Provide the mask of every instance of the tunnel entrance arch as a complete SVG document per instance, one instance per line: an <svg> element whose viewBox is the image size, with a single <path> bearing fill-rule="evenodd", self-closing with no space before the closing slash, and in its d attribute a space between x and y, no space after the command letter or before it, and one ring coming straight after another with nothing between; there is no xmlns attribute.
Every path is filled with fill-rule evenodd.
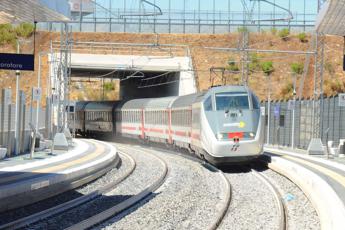
<svg viewBox="0 0 345 230"><path fill-rule="evenodd" d="M114 73L111 77L119 80L121 99L126 99L146 97L181 96L197 92L197 88L194 73L192 60L188 46L181 45L177 45L114 43L85 42L74 42L71 46L71 53L69 63L72 79L77 76L80 79L100 76L105 79L109 78L108 73ZM51 72L57 71L59 68L54 60L59 58L59 54L51 54ZM53 42L53 48L59 48L59 43ZM52 83L58 81L58 79L52 79Z"/></svg>

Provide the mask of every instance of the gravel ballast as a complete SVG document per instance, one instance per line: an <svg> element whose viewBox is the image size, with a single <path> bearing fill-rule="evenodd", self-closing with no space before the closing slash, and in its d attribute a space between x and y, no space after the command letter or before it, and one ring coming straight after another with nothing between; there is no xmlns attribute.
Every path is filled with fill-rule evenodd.
<svg viewBox="0 0 345 230"><path fill-rule="evenodd" d="M226 175L232 186L232 200L228 212L223 221L219 229L256 229L275 230L279 228L280 214L274 195L268 187L251 172L235 172L227 173Z"/></svg>
<svg viewBox="0 0 345 230"><path fill-rule="evenodd" d="M215 222L217 216L224 205L225 201L224 181L220 176L218 172L212 172L198 163L174 154L162 153L162 150L157 151L151 150L157 155L165 159L169 167L169 174L167 180L159 190L150 198L150 203L146 200L97 227L95 229L167 229L208 229L211 224ZM148 151L146 147L143 151Z"/></svg>
<svg viewBox="0 0 345 230"><path fill-rule="evenodd" d="M305 195L298 186L285 177L271 170L267 170L263 172L266 175L279 191L282 196L286 208L287 216L287 229L321 229L320 224L319 218L316 212L311 203Z"/></svg>
<svg viewBox="0 0 345 230"><path fill-rule="evenodd" d="M80 222L87 218L115 205L123 201L140 192L155 181L159 176L161 171L163 171L163 166L157 158L149 154L128 153L136 162L136 167L134 171L126 180L119 184L116 188L100 198L86 204L73 209L62 214L31 226L31 229L64 229L72 225ZM103 180L107 181L114 180L110 177Z"/></svg>

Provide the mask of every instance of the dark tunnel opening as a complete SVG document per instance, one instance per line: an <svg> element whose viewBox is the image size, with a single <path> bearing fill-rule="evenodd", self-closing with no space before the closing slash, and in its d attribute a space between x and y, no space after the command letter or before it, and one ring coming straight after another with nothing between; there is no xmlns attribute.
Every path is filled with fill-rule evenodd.
<svg viewBox="0 0 345 230"><path fill-rule="evenodd" d="M71 77L73 80L78 79L89 80L91 81L95 79L101 80L102 78L107 79L120 79L120 100L126 100L140 98L152 98L174 96L178 96L179 92L179 88L180 72L149 71L123 70L98 70L76 69L72 69Z"/></svg>

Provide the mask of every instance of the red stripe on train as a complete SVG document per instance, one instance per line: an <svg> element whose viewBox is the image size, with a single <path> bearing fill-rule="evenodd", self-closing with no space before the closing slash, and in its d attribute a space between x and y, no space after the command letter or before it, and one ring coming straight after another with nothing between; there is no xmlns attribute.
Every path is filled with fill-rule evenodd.
<svg viewBox="0 0 345 230"><path fill-rule="evenodd" d="M192 136L193 139L197 139L200 140L200 135L196 133L193 133Z"/></svg>
<svg viewBox="0 0 345 230"><path fill-rule="evenodd" d="M161 133L164 134L164 130L163 129L151 128L148 130L151 132Z"/></svg>
<svg viewBox="0 0 345 230"><path fill-rule="evenodd" d="M235 132L233 133L228 133L228 137L229 139L238 138L243 138L244 137L244 133L242 132Z"/></svg>
<svg viewBox="0 0 345 230"><path fill-rule="evenodd" d="M174 134L178 136L188 137L187 132L179 131L173 131Z"/></svg>
<svg viewBox="0 0 345 230"><path fill-rule="evenodd" d="M127 130L137 130L136 127L122 126L122 129Z"/></svg>

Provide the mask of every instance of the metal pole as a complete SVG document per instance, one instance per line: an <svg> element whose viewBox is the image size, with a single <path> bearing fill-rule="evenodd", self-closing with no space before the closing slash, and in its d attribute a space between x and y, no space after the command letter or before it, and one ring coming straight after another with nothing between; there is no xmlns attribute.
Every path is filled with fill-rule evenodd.
<svg viewBox="0 0 345 230"><path fill-rule="evenodd" d="M228 29L229 34L231 31L231 25L230 27L231 21L231 15L230 17L231 9L231 0L228 0L228 24L229 22Z"/></svg>
<svg viewBox="0 0 345 230"><path fill-rule="evenodd" d="M198 33L201 33L201 4L200 0L198 0Z"/></svg>
<svg viewBox="0 0 345 230"><path fill-rule="evenodd" d="M109 0L109 12L110 10L109 15L109 32L112 32L112 0Z"/></svg>
<svg viewBox="0 0 345 230"><path fill-rule="evenodd" d="M83 18L82 13L82 8L83 4L82 6L82 0L80 0L79 7L80 5L79 18L79 29L81 33L82 31L82 22Z"/></svg>
<svg viewBox="0 0 345 230"><path fill-rule="evenodd" d="M64 51L64 60L63 67L64 65L63 74L63 114L63 131L66 127L66 112L67 100L68 100L67 96L68 91L67 87L68 81L68 38L68 27L67 23L64 23L65 35Z"/></svg>
<svg viewBox="0 0 345 230"><path fill-rule="evenodd" d="M258 20L259 18L258 23L258 32L261 32L261 1L259 1L258 4Z"/></svg>
<svg viewBox="0 0 345 230"><path fill-rule="evenodd" d="M153 26L153 33L156 33L156 22L157 18L156 11L156 7L154 7L154 11ZM156 0L154 0L154 5L156 5Z"/></svg>
<svg viewBox="0 0 345 230"><path fill-rule="evenodd" d="M20 151L21 153L25 153L25 145L24 147L25 141L25 124L26 110L25 95L23 91L22 93L23 102L22 107L22 111L21 128L21 140Z"/></svg>
<svg viewBox="0 0 345 230"><path fill-rule="evenodd" d="M11 132L11 128L12 108L11 104L9 104L8 107L8 129L7 136L8 134L7 143L8 141L7 146L7 156L10 157L12 153L12 143Z"/></svg>
<svg viewBox="0 0 345 230"><path fill-rule="evenodd" d="M215 4L216 6L215 0L213 0L213 34L215 34L215 19L216 21L215 16Z"/></svg>
<svg viewBox="0 0 345 230"><path fill-rule="evenodd" d="M4 128L5 112L5 90L7 89L2 89L2 93L1 108L1 119L0 123L1 127L0 132L1 136L0 137L0 144L1 146L4 145L4 135L5 137L4 133L5 129Z"/></svg>
<svg viewBox="0 0 345 230"><path fill-rule="evenodd" d="M19 99L20 95L19 94L19 86L20 76L20 72L18 69L16 72L16 99L15 116L15 152L16 156L19 152L18 153L19 141L19 127L20 129L19 122ZM20 51L19 40L18 42L17 40L17 52L19 55Z"/></svg>
<svg viewBox="0 0 345 230"><path fill-rule="evenodd" d="M291 20L289 20L288 22L289 28L289 32L291 29ZM291 13L291 0L289 0L289 10Z"/></svg>
<svg viewBox="0 0 345 230"><path fill-rule="evenodd" d="M277 18L276 17L276 8L277 7L273 6L273 19ZM273 26L275 29L275 20L273 20ZM276 1L274 0L273 2L275 6L276 2Z"/></svg>
<svg viewBox="0 0 345 230"><path fill-rule="evenodd" d="M186 0L183 0L183 34L187 33L186 32L185 28L186 24L185 26L186 20L185 18L186 14L185 16L186 12Z"/></svg>
<svg viewBox="0 0 345 230"><path fill-rule="evenodd" d="M36 123L35 121L36 128L36 132L40 132L38 131L39 129L38 124L39 120L39 116L40 100L41 98L37 100L36 116ZM40 89L41 73L41 54L39 54L38 72L38 81L37 85L38 89Z"/></svg>
<svg viewBox="0 0 345 230"><path fill-rule="evenodd" d="M271 143L270 142L270 125L271 109L271 79L269 74L268 76L268 117L267 134L267 144Z"/></svg>
<svg viewBox="0 0 345 230"><path fill-rule="evenodd" d="M124 0L123 3L123 14L126 15L127 11L126 0ZM127 25L126 17L124 17L123 30L124 34L126 31L126 25L127 27L126 23ZM141 12L138 13L141 14Z"/></svg>
<svg viewBox="0 0 345 230"><path fill-rule="evenodd" d="M292 119L292 131L291 138L292 142L291 146L293 150L295 147L295 142L294 144L295 136L295 117L296 101L296 74L294 74L294 81L293 98L293 102Z"/></svg>
<svg viewBox="0 0 345 230"><path fill-rule="evenodd" d="M139 33L141 33L141 25L142 27L141 22L141 15L139 17ZM141 14L141 10L142 6L141 5L141 1L139 1L139 10L140 14Z"/></svg>
<svg viewBox="0 0 345 230"><path fill-rule="evenodd" d="M304 0L304 7L303 11L304 9L303 18L303 26L304 24L303 30L305 33L306 29L306 0Z"/></svg>
<svg viewBox="0 0 345 230"><path fill-rule="evenodd" d="M95 6L94 17L94 32L98 31L97 30L97 21L96 14L97 10ZM97 0L94 0L96 7L97 5ZM67 27L66 23L65 22L65 27Z"/></svg>

